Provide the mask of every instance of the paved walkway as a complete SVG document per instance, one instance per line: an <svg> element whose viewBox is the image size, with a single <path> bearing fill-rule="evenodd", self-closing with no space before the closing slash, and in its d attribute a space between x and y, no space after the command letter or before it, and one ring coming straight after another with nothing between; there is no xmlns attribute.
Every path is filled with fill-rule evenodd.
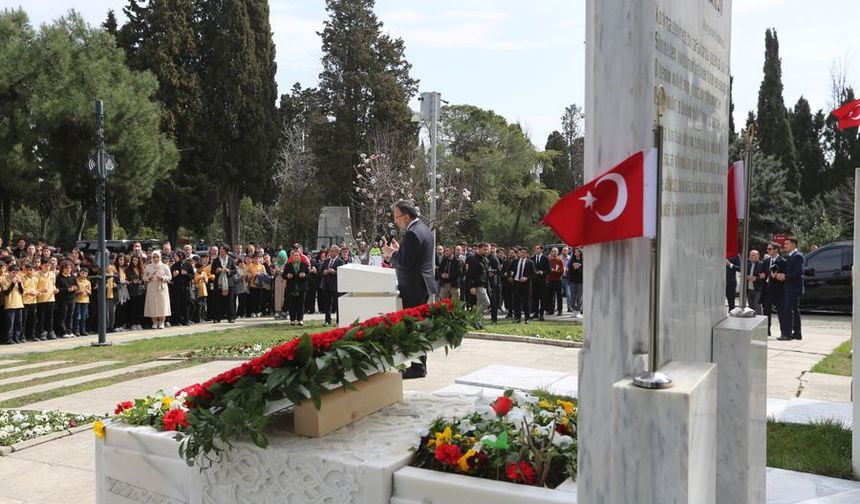
<svg viewBox="0 0 860 504"><path fill-rule="evenodd" d="M71 503L86 504L94 502L94 437L90 430L0 457L0 503L55 504ZM446 358L443 350L430 354L428 364L429 376L424 379L403 382L406 390L432 391L454 384L455 379L493 364L564 372L576 376L580 349L509 342L469 339L461 348L453 350ZM799 389L804 393L814 391L812 387L801 388L801 376L819 360L842 342L850 338L850 318L844 317L805 317L805 340L798 342L769 341L768 395L778 399L795 398ZM203 380L236 365L237 361L217 361L125 382L29 405L34 408L59 409L72 412L100 414L111 411L117 402L145 395L161 389L167 392L179 387ZM157 331L141 331L120 333L110 338L116 343L152 337L165 337L174 335L271 323L272 319L252 319L228 326L208 324ZM27 344L0 348L0 356L22 354L21 350L42 351L88 345L92 339L77 338L52 342Z"/></svg>

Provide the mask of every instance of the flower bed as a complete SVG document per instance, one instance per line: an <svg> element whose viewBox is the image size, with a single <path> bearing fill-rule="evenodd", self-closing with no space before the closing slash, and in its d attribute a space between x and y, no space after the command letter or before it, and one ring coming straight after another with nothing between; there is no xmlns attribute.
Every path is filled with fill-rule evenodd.
<svg viewBox="0 0 860 504"><path fill-rule="evenodd" d="M349 377L365 380L368 374L395 366L398 355L414 355L429 351L443 342L446 348L459 346L467 327L474 316L455 303L445 301L407 309L368 319L358 324L321 333L303 335L273 348L264 354L223 373L201 384L194 384L179 391L174 402L162 394L118 405L116 413L120 421L132 425L147 425L162 430L179 431L180 455L192 466L201 454L210 460L233 441L248 437L258 446L264 447L269 443L263 431L268 426L267 404L285 399L297 405L309 399L319 408L321 395L334 386L354 388ZM100 437L105 436L104 425L99 423L95 428Z"/></svg>
<svg viewBox="0 0 860 504"><path fill-rule="evenodd" d="M98 418L94 416L65 413L57 411L13 410L1 410L0 415L0 446L10 446L22 441L37 438L41 436L74 428L92 422Z"/></svg>
<svg viewBox="0 0 860 504"><path fill-rule="evenodd" d="M414 466L429 469L533 486L554 488L569 479L575 480L577 456L575 399L538 392L532 395L509 390L491 402L486 400L478 406L475 412L465 417L441 418L434 421L418 446Z"/></svg>
<svg viewBox="0 0 860 504"><path fill-rule="evenodd" d="M221 346L206 347L182 353L180 357L187 358L251 358L258 357L270 351L272 347L265 347L261 344L257 343L242 343L225 347Z"/></svg>

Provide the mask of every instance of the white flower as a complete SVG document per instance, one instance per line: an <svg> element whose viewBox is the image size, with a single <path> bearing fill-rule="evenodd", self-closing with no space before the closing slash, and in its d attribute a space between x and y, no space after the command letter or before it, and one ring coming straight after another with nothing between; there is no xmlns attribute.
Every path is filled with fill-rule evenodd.
<svg viewBox="0 0 860 504"><path fill-rule="evenodd" d="M487 434L489 435L485 435L480 439L480 443L489 442L494 444L497 440L497 436L492 434Z"/></svg>
<svg viewBox="0 0 860 504"><path fill-rule="evenodd" d="M508 420L516 425L518 425L524 421L527 417L527 412L522 408L515 406L508 412L506 416Z"/></svg>
<svg viewBox="0 0 860 504"><path fill-rule="evenodd" d="M560 448L564 448L573 445L573 437L566 435L557 435L553 437L552 442L553 445Z"/></svg>
<svg viewBox="0 0 860 504"><path fill-rule="evenodd" d="M469 419L462 419L459 425L459 431L461 434L465 434L476 429L476 426L469 421Z"/></svg>

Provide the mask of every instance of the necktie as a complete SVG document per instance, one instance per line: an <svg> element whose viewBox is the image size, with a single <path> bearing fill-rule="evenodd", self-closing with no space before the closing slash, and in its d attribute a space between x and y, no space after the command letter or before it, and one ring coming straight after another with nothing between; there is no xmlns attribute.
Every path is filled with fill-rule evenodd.
<svg viewBox="0 0 860 504"><path fill-rule="evenodd" d="M520 264L519 262L518 269L517 280L521 280L522 278L524 266L524 260L520 258Z"/></svg>

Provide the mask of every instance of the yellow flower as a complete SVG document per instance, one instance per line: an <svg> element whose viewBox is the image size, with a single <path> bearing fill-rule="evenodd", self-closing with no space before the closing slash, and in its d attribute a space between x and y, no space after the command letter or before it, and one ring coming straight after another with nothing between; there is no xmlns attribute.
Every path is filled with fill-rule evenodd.
<svg viewBox="0 0 860 504"><path fill-rule="evenodd" d="M435 442L436 446L450 443L452 439L452 431L450 426L446 426L446 427L441 433L437 432L435 435Z"/></svg>
<svg viewBox="0 0 860 504"><path fill-rule="evenodd" d="M458 459L458 465L460 470L466 474L469 470L468 459L476 454L476 453L473 449L469 449L467 452Z"/></svg>
<svg viewBox="0 0 860 504"><path fill-rule="evenodd" d="M104 423L100 420L97 420L93 425L93 429L96 435L99 439L103 440L105 436L105 427Z"/></svg>
<svg viewBox="0 0 860 504"><path fill-rule="evenodd" d="M569 417L565 416L562 416L557 420L559 424L564 425L565 425L569 424L570 420Z"/></svg>
<svg viewBox="0 0 860 504"><path fill-rule="evenodd" d="M161 398L162 408L163 409L165 410L169 409L174 400L172 397L168 396L164 396Z"/></svg>
<svg viewBox="0 0 860 504"><path fill-rule="evenodd" d="M575 408L572 402L564 401L560 399L556 401L556 405L557 404L563 408L566 414L570 415L574 413L575 409Z"/></svg>
<svg viewBox="0 0 860 504"><path fill-rule="evenodd" d="M551 410L554 409L554 408L550 402L545 399L543 399L539 401L538 405L543 409Z"/></svg>

